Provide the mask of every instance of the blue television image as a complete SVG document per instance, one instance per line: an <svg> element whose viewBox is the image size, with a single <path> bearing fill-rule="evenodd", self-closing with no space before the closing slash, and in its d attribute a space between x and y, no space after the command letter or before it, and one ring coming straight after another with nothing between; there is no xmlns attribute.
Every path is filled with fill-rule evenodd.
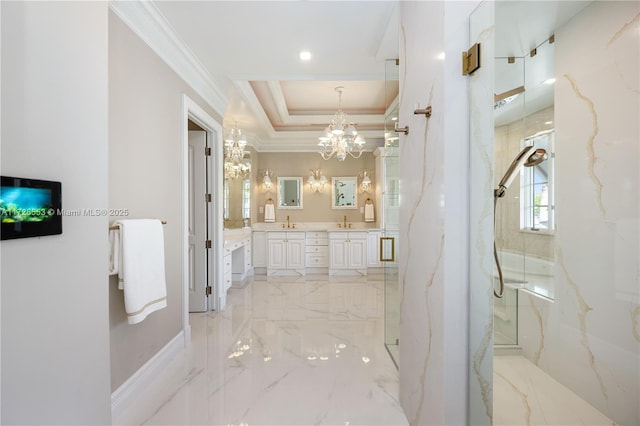
<svg viewBox="0 0 640 426"><path fill-rule="evenodd" d="M11 239L60 234L62 233L61 194L61 182L2 176L0 186L0 218L1 226L0 239L4 240Z"/></svg>

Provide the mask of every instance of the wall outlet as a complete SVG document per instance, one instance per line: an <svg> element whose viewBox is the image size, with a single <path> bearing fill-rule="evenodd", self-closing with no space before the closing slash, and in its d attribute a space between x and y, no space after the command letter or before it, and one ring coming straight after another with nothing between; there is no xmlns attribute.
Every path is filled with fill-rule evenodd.
<svg viewBox="0 0 640 426"><path fill-rule="evenodd" d="M264 213L264 206L259 206L259 213L262 214Z"/></svg>

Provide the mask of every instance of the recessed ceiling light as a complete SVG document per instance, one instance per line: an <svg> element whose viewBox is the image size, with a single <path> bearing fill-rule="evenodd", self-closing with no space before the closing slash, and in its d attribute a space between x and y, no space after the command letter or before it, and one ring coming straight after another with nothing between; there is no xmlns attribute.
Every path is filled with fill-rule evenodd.
<svg viewBox="0 0 640 426"><path fill-rule="evenodd" d="M556 79L554 78L550 78L546 80L542 83L550 85L555 83Z"/></svg>
<svg viewBox="0 0 640 426"><path fill-rule="evenodd" d="M392 117L391 120L393 121L397 121L398 119L398 117Z"/></svg>
<svg viewBox="0 0 640 426"><path fill-rule="evenodd" d="M443 52L439 53L436 57L436 59L441 60L445 60L445 52Z"/></svg>
<svg viewBox="0 0 640 426"><path fill-rule="evenodd" d="M311 52L309 51L303 50L305 51L301 51L299 55L301 61L309 61L311 58Z"/></svg>
<svg viewBox="0 0 640 426"><path fill-rule="evenodd" d="M545 125L549 125L553 123L553 121L548 121L544 122Z"/></svg>

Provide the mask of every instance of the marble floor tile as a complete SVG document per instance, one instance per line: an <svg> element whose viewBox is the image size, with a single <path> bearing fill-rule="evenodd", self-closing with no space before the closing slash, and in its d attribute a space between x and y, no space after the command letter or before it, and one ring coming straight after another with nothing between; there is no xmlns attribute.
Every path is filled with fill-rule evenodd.
<svg viewBox="0 0 640 426"><path fill-rule="evenodd" d="M147 390L136 398L113 423L120 425L138 424L151 425L177 424L185 425L408 425L398 401L398 373L384 346L383 281L378 277L330 277L326 276L276 277L256 276L245 285L230 288L227 300L229 305L224 311L190 315L192 346L179 354Z"/></svg>
<svg viewBox="0 0 640 426"><path fill-rule="evenodd" d="M494 356L494 391L493 422L494 426L537 425L571 426L576 425L615 425L616 423L607 417L527 359L521 356Z"/></svg>

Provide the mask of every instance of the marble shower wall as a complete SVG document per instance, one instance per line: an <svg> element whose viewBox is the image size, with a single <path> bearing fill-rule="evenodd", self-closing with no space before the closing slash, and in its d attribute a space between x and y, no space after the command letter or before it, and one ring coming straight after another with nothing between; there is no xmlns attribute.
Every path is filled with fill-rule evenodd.
<svg viewBox="0 0 640 426"><path fill-rule="evenodd" d="M468 391L469 375L467 364L469 350L468 335L469 285L468 279L469 178L468 78L460 74L460 52L469 46L469 16L479 1L446 2L431 1L427 2L400 2L400 103L399 126L409 126L409 135L400 134L400 164L401 194L399 267L401 311L400 326L400 401L410 424L469 424L465 395ZM431 105L433 110L430 118L414 114L414 110ZM471 392L482 401L480 388L474 387ZM490 366L486 376L491 378L490 359L482 367ZM481 414L487 411L481 402Z"/></svg>
<svg viewBox="0 0 640 426"><path fill-rule="evenodd" d="M640 174L640 91L639 86L640 2L594 2L556 32L556 89L555 93L556 147L556 301L552 303L522 293L519 303L520 344L526 357L619 424L640 424L640 271L639 262Z"/></svg>

